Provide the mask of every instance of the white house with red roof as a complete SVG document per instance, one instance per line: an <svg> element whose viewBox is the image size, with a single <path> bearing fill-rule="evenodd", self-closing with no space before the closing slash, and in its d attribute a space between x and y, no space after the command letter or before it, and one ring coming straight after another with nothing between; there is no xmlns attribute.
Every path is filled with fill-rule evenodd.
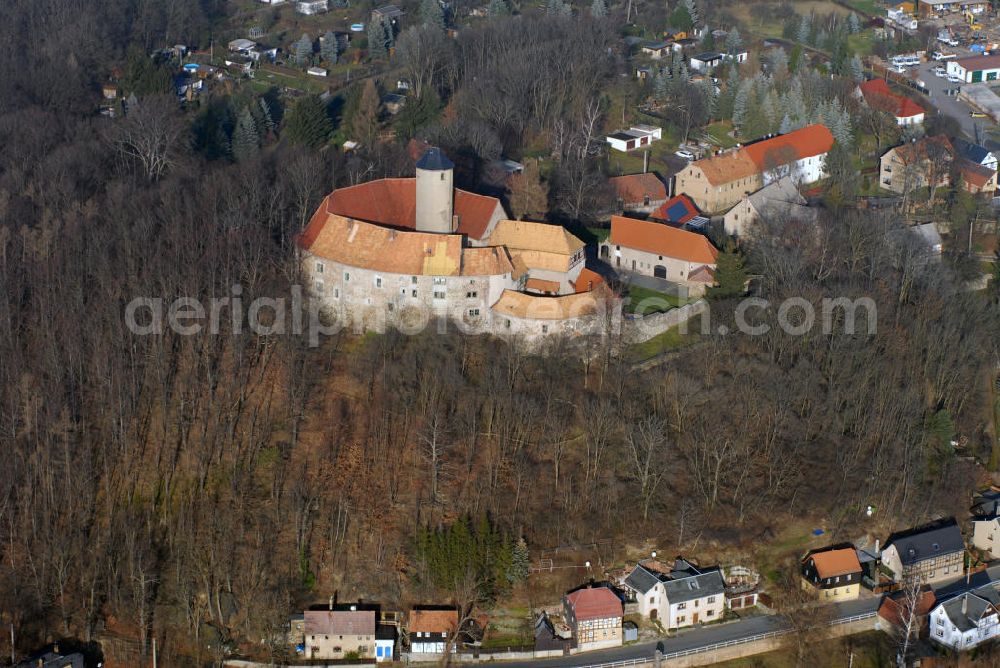
<svg viewBox="0 0 1000 668"><path fill-rule="evenodd" d="M565 621L570 627L577 642L578 650L585 651L618 646L622 645L622 631L623 605L621 600L608 586L598 586L578 589L567 594L563 598Z"/></svg>
<svg viewBox="0 0 1000 668"><path fill-rule="evenodd" d="M873 79L859 84L858 93L870 108L886 112L893 116L899 126L907 126L919 124L924 121L925 109L908 97L893 92L884 79Z"/></svg>

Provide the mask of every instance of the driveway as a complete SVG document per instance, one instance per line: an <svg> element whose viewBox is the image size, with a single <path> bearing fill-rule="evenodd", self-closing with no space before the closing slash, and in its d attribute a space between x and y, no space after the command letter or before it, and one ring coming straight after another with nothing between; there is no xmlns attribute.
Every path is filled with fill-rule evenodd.
<svg viewBox="0 0 1000 668"><path fill-rule="evenodd" d="M623 647L582 653L574 656L524 661L503 662L504 668L574 668L612 662L651 658L661 642L663 654L707 648L717 644L788 628L785 620L781 616L765 615L734 622L684 630L671 637L656 641L645 642ZM861 614L875 613L881 599L874 597L832 605L833 621L842 620Z"/></svg>
<svg viewBox="0 0 1000 668"><path fill-rule="evenodd" d="M947 95L944 91L958 89L964 84L957 84L949 82L946 78L937 77L932 72L933 68L941 64L934 61L922 64L916 68L918 73L917 78L923 81L929 92L929 97L932 103L943 113L953 117L958 123L968 140L974 141L976 137L976 127L979 126L983 140L987 141L987 132L992 124L988 118L972 118L969 113L973 110L965 103L958 100L957 95Z"/></svg>

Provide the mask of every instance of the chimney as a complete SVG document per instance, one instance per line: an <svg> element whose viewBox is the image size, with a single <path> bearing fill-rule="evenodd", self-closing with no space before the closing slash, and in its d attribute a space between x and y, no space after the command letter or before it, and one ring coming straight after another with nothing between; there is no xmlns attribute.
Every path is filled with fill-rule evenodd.
<svg viewBox="0 0 1000 668"><path fill-rule="evenodd" d="M963 596L962 611L962 615L965 616L967 615L968 601L968 595L967 593Z"/></svg>

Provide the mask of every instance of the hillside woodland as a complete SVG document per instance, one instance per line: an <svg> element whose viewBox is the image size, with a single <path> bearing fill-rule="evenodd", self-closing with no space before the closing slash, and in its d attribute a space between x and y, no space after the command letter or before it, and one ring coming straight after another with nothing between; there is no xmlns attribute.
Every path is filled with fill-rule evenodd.
<svg viewBox="0 0 1000 668"><path fill-rule="evenodd" d="M622 545L650 537L678 546L694 537L754 549L792 517L815 519L846 535L871 503L880 510L878 529L963 509L976 472L949 443L960 434L982 461L997 465L987 432L998 334L996 305L962 290L949 260L933 265L884 235L899 224L890 214L854 211L827 216L806 232L785 221L749 242L744 257L759 294L775 303L786 297L872 297L878 310L875 332L789 335L774 326L766 336L719 335L717 325L730 323L734 303L716 301L710 331L660 365L640 371L612 342L595 342L586 361L565 341L552 341L543 354L528 354L514 342L446 335L333 336L310 348L306 334L260 335L224 316L221 334L136 336L123 325L124 306L135 297L228 297L289 296L298 279L292 240L321 197L335 186L412 169L401 147L387 146L349 158L279 140L248 161L212 160L193 149L188 121L169 99L148 96L131 118L113 124L91 113L89 68L123 54L125 44L144 29L133 2L11 1L0 34L0 216L0 618L17 626L19 652L55 637L91 641L107 631L129 639L144 654L156 636L164 665L203 665L230 650L277 655L288 612L335 593L401 605L430 600L488 605L522 584L533 547L611 538ZM563 70L565 89L526 108L489 109L465 72L448 72L447 86L464 117L487 123L501 145L562 127L588 106L585 94L605 73L599 56ZM503 27L459 43L467 69L502 72L518 87L518 68L493 64L484 40L505 40ZM540 77L555 76L541 53L518 63ZM586 172L573 167L561 182L578 194ZM143 156L122 149L134 135L154 145ZM132 27L106 19L120 10ZM170 24L170 34L198 29Z"/></svg>

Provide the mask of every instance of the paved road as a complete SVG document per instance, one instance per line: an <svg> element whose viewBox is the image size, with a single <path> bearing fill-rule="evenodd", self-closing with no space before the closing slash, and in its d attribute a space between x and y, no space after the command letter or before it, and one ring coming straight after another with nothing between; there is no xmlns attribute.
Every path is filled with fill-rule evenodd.
<svg viewBox="0 0 1000 668"><path fill-rule="evenodd" d="M773 615L762 615L735 622L684 630L671 637L656 641L648 641L624 647L588 652L568 657L522 661L503 662L504 668L573 668L611 662L652 657L658 644L662 643L662 650L665 654L707 647L715 644L756 635L785 628L784 619ZM877 611L879 598L867 598L831 606L834 611L834 620L844 619L856 615Z"/></svg>
<svg viewBox="0 0 1000 668"><path fill-rule="evenodd" d="M947 79L934 76L931 70L942 63L932 61L915 68L918 72L917 78L923 81L929 91L929 98L941 112L951 116L956 120L969 140L973 141L976 137L976 126L979 126L985 141L987 130L990 124L989 119L975 118L970 117L971 108L955 96L946 95L944 91L960 88L962 84L951 83Z"/></svg>

